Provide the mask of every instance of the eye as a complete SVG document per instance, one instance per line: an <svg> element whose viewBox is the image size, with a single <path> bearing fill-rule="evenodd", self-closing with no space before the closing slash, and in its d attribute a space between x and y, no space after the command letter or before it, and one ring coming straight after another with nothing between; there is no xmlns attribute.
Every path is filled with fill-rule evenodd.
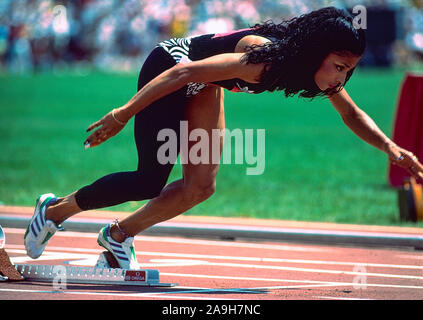
<svg viewBox="0 0 423 320"><path fill-rule="evenodd" d="M338 65L336 65L336 67L337 71L342 72L345 68L345 67Z"/></svg>

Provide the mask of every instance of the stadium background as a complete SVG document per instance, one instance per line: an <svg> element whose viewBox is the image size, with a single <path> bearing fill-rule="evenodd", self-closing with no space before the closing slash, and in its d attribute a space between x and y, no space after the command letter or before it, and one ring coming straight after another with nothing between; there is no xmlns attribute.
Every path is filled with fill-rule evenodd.
<svg viewBox="0 0 423 320"><path fill-rule="evenodd" d="M366 6L368 12L369 50L364 63L374 65L408 64L413 57L410 52L421 53L423 49L422 43L423 15L423 1L417 0L235 0L92 0L54 1L50 0L3 0L0 4L0 55L2 68L11 72L46 71L74 64L88 68L123 71L131 71L139 69L139 64L157 42L173 37L220 32L251 26L258 22L271 19L277 22L283 19L288 19L315 9L330 5L350 9L359 4Z"/></svg>
<svg viewBox="0 0 423 320"><path fill-rule="evenodd" d="M358 4L366 6L368 13L368 48L359 68L347 88L358 104L371 115L383 130L390 136L400 86L406 72L422 70L423 46L423 1L393 0L389 1L273 0L148 0L144 1L82 0L77 1L29 0L2 0L0 4L0 98L0 203L8 205L32 205L39 193L48 192L64 195L110 172L132 170L136 164L135 151L131 136L132 122L121 134L99 148L84 152L82 145L85 137L85 128L114 106L124 103L135 93L137 73L145 58L157 42L173 37L226 31L250 26L270 18L276 22L329 5L349 9ZM387 184L387 161L385 156L359 140L344 127L325 100L305 101L294 98L286 99L280 94L251 95L226 93L227 128L266 128L266 172L260 176L245 176L245 166L224 165L219 172L217 192L212 198L187 213L213 215L254 217L354 223L405 225L399 219L395 190ZM112 210L134 211L141 203L127 203ZM180 167L175 167L171 179L180 177Z"/></svg>

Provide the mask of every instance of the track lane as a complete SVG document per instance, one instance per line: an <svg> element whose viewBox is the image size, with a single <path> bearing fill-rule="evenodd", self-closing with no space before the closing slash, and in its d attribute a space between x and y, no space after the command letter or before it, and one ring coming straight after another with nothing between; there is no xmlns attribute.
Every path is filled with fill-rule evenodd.
<svg viewBox="0 0 423 320"><path fill-rule="evenodd" d="M85 285L67 284L66 290L55 290L52 284L32 282L0 283L0 299L67 299L90 300L103 299L190 300L233 299L242 300L315 299L319 300L336 299L423 299L423 252L400 249L390 249L308 245L288 243L226 241L205 240L169 237L137 236L135 242L137 257L143 268L160 269L161 282L178 283L178 287L168 288L134 288L119 286ZM23 244L23 229L4 228L7 235L6 248L14 263L49 264L93 265L102 249L96 243L97 234L73 232L58 232L50 241L41 259L33 260L26 256Z"/></svg>

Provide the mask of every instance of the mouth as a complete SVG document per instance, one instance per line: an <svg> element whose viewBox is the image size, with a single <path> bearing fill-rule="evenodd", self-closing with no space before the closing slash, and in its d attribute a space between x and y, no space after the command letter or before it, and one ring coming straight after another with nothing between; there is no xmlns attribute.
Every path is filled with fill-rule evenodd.
<svg viewBox="0 0 423 320"><path fill-rule="evenodd" d="M339 86L341 84L337 83L339 84L329 84L329 89L333 89Z"/></svg>

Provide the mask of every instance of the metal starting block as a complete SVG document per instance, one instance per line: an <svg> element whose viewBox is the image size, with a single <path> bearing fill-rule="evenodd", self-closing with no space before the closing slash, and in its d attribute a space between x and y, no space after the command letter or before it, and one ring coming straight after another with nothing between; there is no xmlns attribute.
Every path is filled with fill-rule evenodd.
<svg viewBox="0 0 423 320"><path fill-rule="evenodd" d="M53 282L59 279L67 283L90 284L123 285L145 286L164 287L171 287L177 285L170 283L160 283L159 271L149 269L131 270L119 268L119 264L110 252L106 251L101 253L95 267L82 267L58 265L39 265L19 264L15 265L16 270L22 275L24 279L45 282Z"/></svg>
<svg viewBox="0 0 423 320"><path fill-rule="evenodd" d="M30 280L44 282L53 282L58 278L65 281L66 283L89 284L124 285L147 286L152 286L169 287L174 286L177 284L165 283L160 283L159 278L159 271L157 270L142 269L138 270L131 270L116 268L86 267L47 265L16 264L15 268L26 280Z"/></svg>
<svg viewBox="0 0 423 320"><path fill-rule="evenodd" d="M0 225L0 281L4 281L31 280L43 282L53 282L85 284L128 285L139 286L162 287L172 287L178 285L170 283L160 283L159 271L148 269L132 270L119 268L119 264L110 252L106 251L101 253L96 263L95 267L83 267L59 265L50 265L12 264L7 253L4 249L5 241L5 235Z"/></svg>

